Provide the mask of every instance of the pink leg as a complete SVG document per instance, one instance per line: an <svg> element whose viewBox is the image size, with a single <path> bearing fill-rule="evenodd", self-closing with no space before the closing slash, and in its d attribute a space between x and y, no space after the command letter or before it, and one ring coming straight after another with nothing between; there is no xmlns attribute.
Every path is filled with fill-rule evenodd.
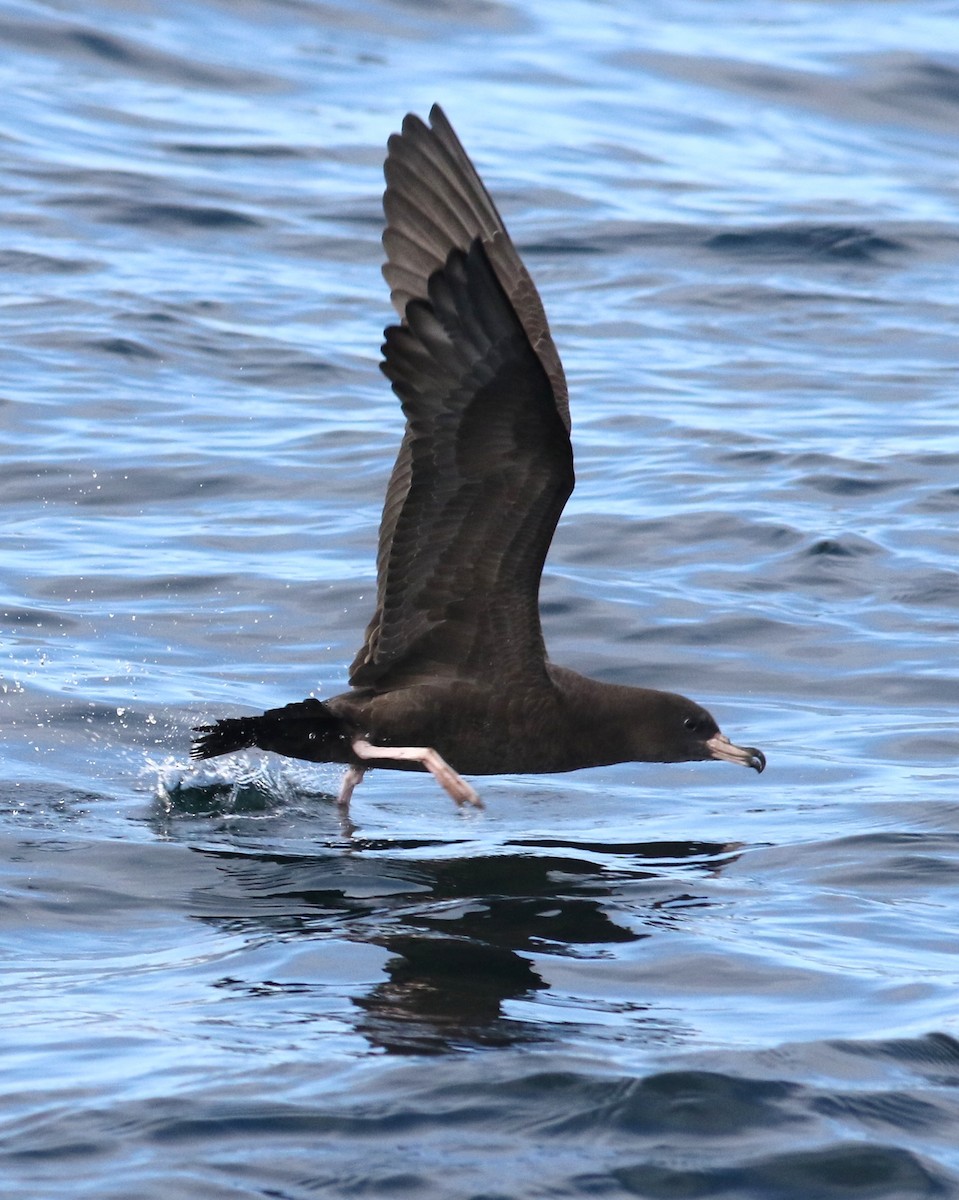
<svg viewBox="0 0 959 1200"><path fill-rule="evenodd" d="M484 804L476 792L434 749L427 747L377 747L361 738L352 742L353 752L364 761L382 759L419 762L431 773L458 806L469 804L482 809Z"/></svg>
<svg viewBox="0 0 959 1200"><path fill-rule="evenodd" d="M348 811L352 795L355 788L363 779L366 770L351 765L344 776L337 799L337 804L344 812Z"/></svg>

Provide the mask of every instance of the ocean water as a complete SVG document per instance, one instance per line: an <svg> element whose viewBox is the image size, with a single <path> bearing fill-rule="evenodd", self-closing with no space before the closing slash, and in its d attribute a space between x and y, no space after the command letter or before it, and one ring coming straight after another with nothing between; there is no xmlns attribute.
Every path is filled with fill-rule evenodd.
<svg viewBox="0 0 959 1200"><path fill-rule="evenodd" d="M959 804L957 762L959 554L959 64L956 4L899 0L461 2L0 0L0 267L0 893L2 920L0 1194L36 1200L599 1197L892 1198L959 1195ZM709 706L733 740L764 748L764 776L723 764L625 765L566 776L481 779L486 812L460 815L428 777L372 773L354 796L351 830L336 815L337 770L252 755L188 764L191 725L340 689L371 610L379 504L401 431L399 407L377 368L381 331L392 318L380 272L382 161L389 132L441 101L492 190L540 287L570 379L578 480L543 579L544 626L553 659L599 677L684 691Z"/></svg>

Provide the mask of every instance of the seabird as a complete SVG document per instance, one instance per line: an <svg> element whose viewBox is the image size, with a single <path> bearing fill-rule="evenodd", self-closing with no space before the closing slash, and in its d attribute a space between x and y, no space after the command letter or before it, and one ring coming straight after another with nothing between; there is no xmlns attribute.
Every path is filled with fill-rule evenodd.
<svg viewBox="0 0 959 1200"><path fill-rule="evenodd" d="M383 272L401 322L386 329L381 368L402 404L407 425L388 486L379 533L376 608L349 674L350 690L324 701L311 698L255 716L223 719L197 728L191 757L201 760L253 746L295 758L347 765L338 801L346 809L354 789L369 768L430 771L457 805L483 805L464 775L551 773L628 761L669 762L718 759L764 770L763 752L731 743L705 708L679 694L599 682L552 663L546 655L537 595L545 557L574 480L567 384L539 295L487 190L440 107L432 107L429 126L411 113L387 143Z"/></svg>

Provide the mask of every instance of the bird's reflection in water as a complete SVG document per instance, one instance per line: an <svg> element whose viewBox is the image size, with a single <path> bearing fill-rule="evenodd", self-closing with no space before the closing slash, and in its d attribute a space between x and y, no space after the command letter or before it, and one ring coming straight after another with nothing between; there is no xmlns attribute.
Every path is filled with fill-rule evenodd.
<svg viewBox="0 0 959 1200"><path fill-rule="evenodd" d="M544 1032L532 1023L507 1019L503 1012L504 1002L521 998L548 986L527 959L511 950L462 937L401 934L383 939L383 944L394 953L387 965L388 978L355 1001L364 1014L357 1026L373 1044L395 1053L438 1053L463 1045L491 1047L540 1040Z"/></svg>
<svg viewBox="0 0 959 1200"><path fill-rule="evenodd" d="M633 941L642 937L612 920L601 905L610 888L602 886L594 866L579 859L509 854L432 864L434 892L431 904L420 906L401 932L385 934L378 941L393 954L386 967L390 977L356 1002L367 1014L360 1026L372 1042L394 1051L442 1050L452 1045L498 1045L539 1040L548 1035L542 1026L505 1015L503 1005L549 987L528 955L563 955L605 944Z"/></svg>
<svg viewBox="0 0 959 1200"><path fill-rule="evenodd" d="M392 1053L441 1053L466 1046L486 1047L537 1042L555 1038L560 1024L518 1016L511 1002L532 1000L550 987L542 966L550 957L592 959L612 957L612 947L649 938L656 927L673 926L689 904L707 905L705 898L690 896L691 877L713 875L736 854L731 846L696 842L604 847L607 866L559 845L522 847L516 852L424 859L428 846L391 842L389 854L380 851L303 857L210 850L196 851L214 858L225 885L219 899L205 889L196 917L227 926L233 932L277 933L364 943L386 949L385 977L360 994L350 993L356 1012L355 1028L374 1046ZM647 904L620 906L616 894L626 881L650 887ZM632 1012L644 1012L640 973Z"/></svg>

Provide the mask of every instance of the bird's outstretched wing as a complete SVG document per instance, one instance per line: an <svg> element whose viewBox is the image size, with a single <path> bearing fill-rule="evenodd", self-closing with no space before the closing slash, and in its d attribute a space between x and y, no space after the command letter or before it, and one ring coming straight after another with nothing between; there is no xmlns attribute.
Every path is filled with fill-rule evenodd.
<svg viewBox="0 0 959 1200"><path fill-rule="evenodd" d="M430 129L412 115L404 120L402 134L390 138L386 170L386 276L404 323L387 329L382 367L403 404L408 424L387 492L379 541L377 608L350 673L353 686L393 687L425 677L511 678L546 669L538 609L538 588L545 555L574 480L565 379L539 297L483 185L441 111L433 107Z"/></svg>
<svg viewBox="0 0 959 1200"><path fill-rule="evenodd" d="M550 380L557 407L566 426L570 428L567 387L563 367L551 335L540 296L505 227L496 206L439 104L431 107L429 126L412 113L404 119L401 133L390 136L384 171L387 184L383 202L387 225L382 240L388 257L382 272L391 289L391 300L403 320L409 300L426 298L429 278L444 266L451 249L468 250L473 240L479 238L528 338Z"/></svg>

